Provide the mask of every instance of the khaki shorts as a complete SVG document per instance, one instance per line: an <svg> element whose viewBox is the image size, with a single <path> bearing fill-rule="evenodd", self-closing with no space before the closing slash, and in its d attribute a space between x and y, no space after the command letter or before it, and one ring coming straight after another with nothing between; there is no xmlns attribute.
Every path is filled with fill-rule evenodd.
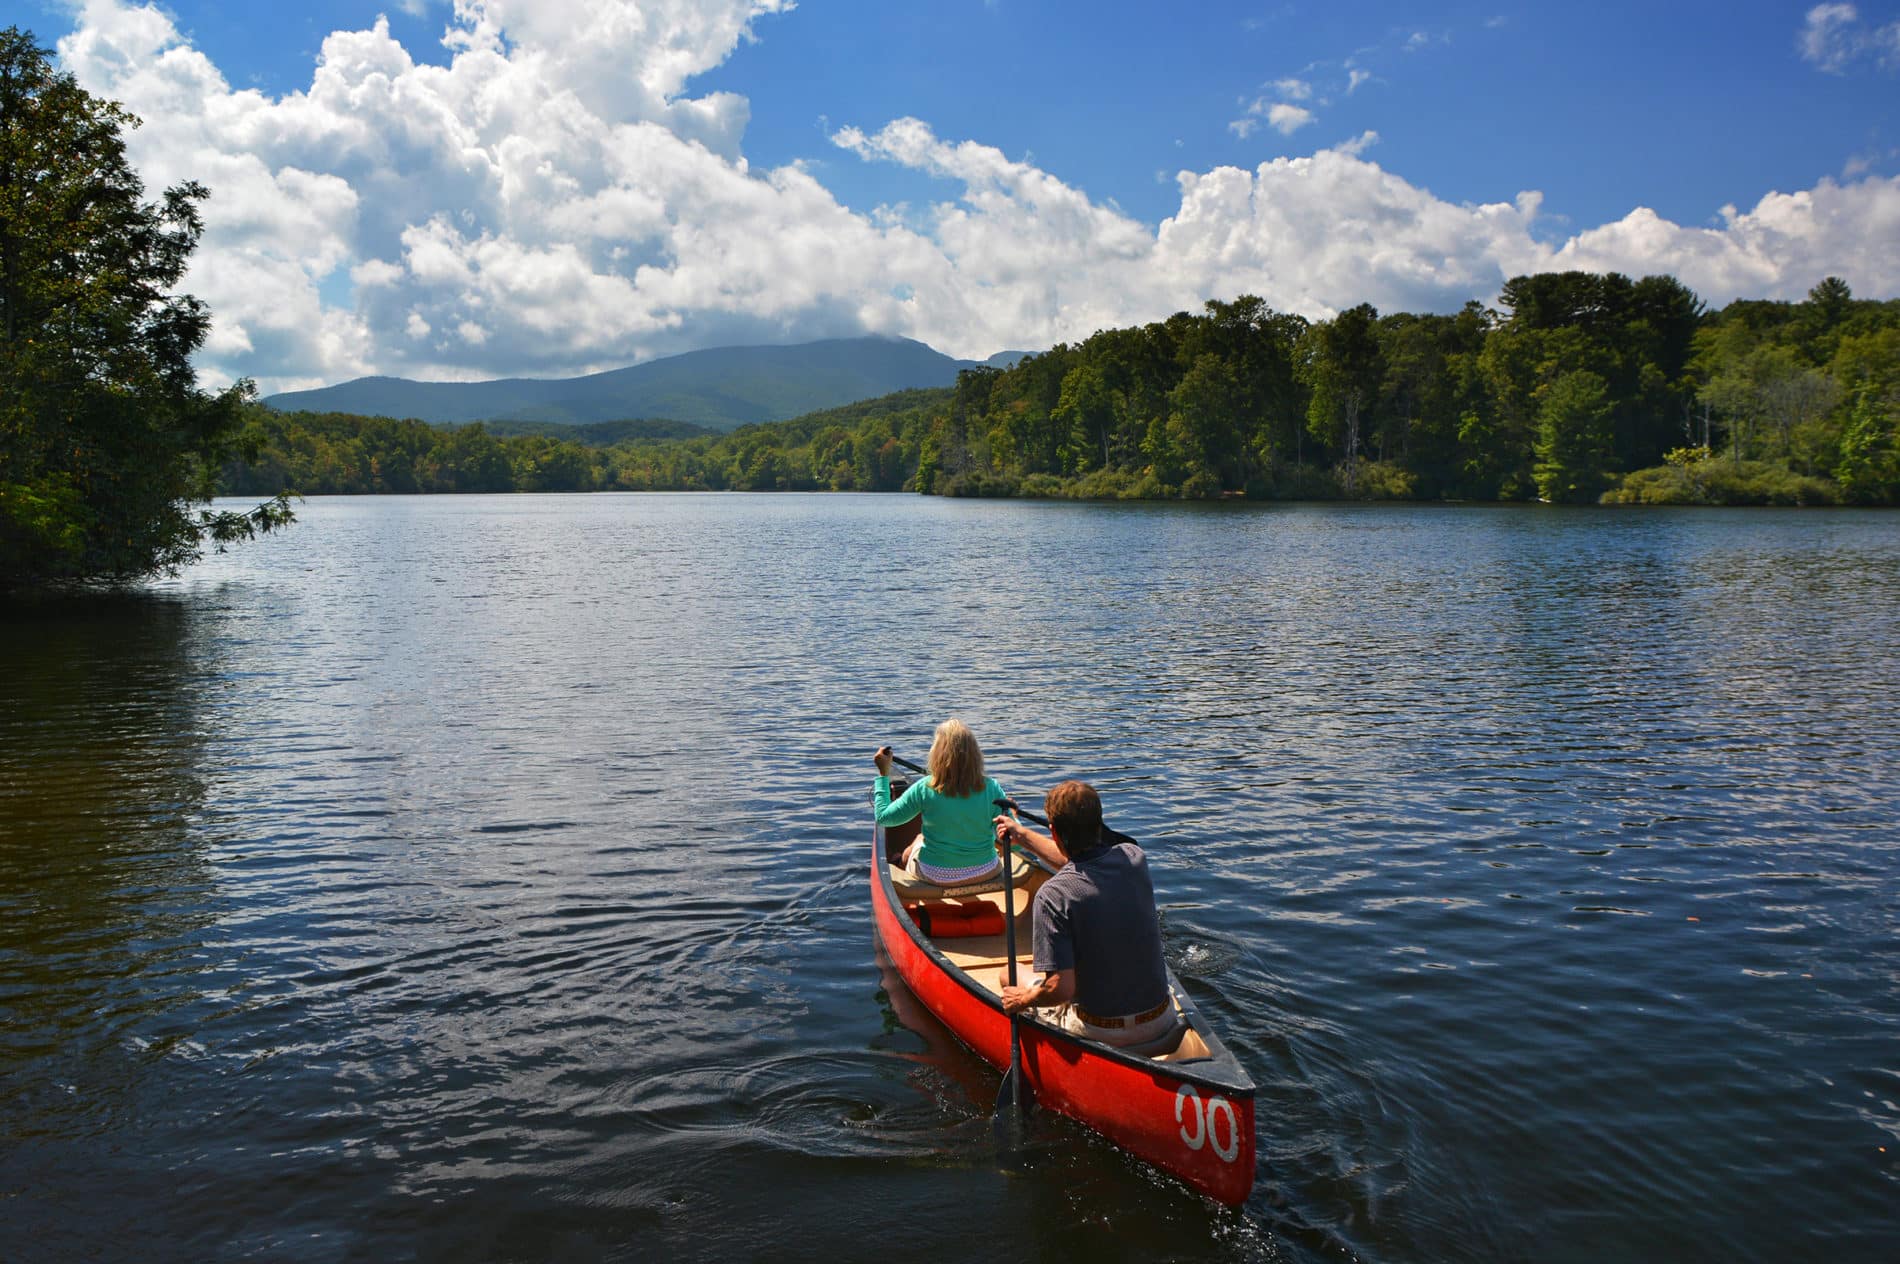
<svg viewBox="0 0 1900 1264"><path fill-rule="evenodd" d="M1183 1021L1176 1007L1171 1003L1157 1016L1145 1022L1126 1024L1120 1027L1097 1027L1087 1022L1072 1003L1039 1011L1046 1019L1066 1032L1116 1047L1140 1045L1159 1041L1173 1032Z"/></svg>

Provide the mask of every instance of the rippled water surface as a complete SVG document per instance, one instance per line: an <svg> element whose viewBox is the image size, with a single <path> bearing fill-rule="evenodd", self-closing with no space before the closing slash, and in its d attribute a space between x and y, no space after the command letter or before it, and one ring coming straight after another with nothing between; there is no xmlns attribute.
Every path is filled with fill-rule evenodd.
<svg viewBox="0 0 1900 1264"><path fill-rule="evenodd" d="M837 496L524 497L312 500L291 532L206 562L141 596L0 617L0 1259L29 1260L837 1258L1419 1260L1890 1260L1900 1256L1900 516L1844 512L1571 512L1546 509L1090 506ZM946 713L973 724L1003 785L1031 802L1057 778L1085 775L1151 855L1174 966L1259 1084L1259 1181L1241 1212L1217 1210L1064 1121L1041 1121L1028 1177L996 1171L988 1117L997 1082L880 970L866 892L868 752L887 739L916 759Z"/></svg>

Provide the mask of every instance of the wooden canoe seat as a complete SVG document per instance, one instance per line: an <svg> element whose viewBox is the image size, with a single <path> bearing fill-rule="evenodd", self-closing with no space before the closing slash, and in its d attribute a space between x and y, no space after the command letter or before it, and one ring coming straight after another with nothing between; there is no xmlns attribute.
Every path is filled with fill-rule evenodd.
<svg viewBox="0 0 1900 1264"><path fill-rule="evenodd" d="M1001 891L1004 885L1000 869L992 878L979 882L945 887L914 877L902 868L892 864L889 871L893 886L901 901L912 902L920 900L949 899ZM1018 854L1013 856L1012 882L1026 884L1033 873L1040 874L1027 859Z"/></svg>
<svg viewBox="0 0 1900 1264"><path fill-rule="evenodd" d="M933 941L934 945L955 965L969 974L977 984L999 995L1008 953L1004 936L995 935L968 939ZM1019 933L1018 977L1026 980L1032 972L1027 934Z"/></svg>

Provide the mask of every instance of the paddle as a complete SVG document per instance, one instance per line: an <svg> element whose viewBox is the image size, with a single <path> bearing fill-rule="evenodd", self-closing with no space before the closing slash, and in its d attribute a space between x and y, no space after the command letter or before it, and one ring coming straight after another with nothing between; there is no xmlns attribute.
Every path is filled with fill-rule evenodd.
<svg viewBox="0 0 1900 1264"><path fill-rule="evenodd" d="M892 753L891 762L913 772L923 775L928 775L929 770Z"/></svg>
<svg viewBox="0 0 1900 1264"><path fill-rule="evenodd" d="M1018 814L1016 815L1049 829L1049 823L1045 817L1021 808L1015 801L1007 799L994 800L996 807ZM1103 824L1100 831L1101 838L1112 846L1126 843L1139 845L1135 839Z"/></svg>
<svg viewBox="0 0 1900 1264"><path fill-rule="evenodd" d="M1021 1064L1021 1021L1019 1013L1009 1015L1011 1044L1010 1065L1000 1088L993 1115L993 1127L999 1151L1007 1160L1019 1153L1023 1144L1026 1118L1033 1100L1028 1094ZM1006 853L1003 858L1005 931L1008 986L1015 987L1018 981L1013 884L1013 858Z"/></svg>

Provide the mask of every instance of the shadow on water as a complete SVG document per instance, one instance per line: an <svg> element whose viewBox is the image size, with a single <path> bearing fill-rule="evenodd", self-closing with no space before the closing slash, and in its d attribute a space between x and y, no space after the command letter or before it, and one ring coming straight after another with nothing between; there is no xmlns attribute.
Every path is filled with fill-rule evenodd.
<svg viewBox="0 0 1900 1264"><path fill-rule="evenodd" d="M137 594L70 600L0 614L0 714L0 901L0 1111L9 1140L0 1150L0 1188L39 1207L36 1249L58 1256L63 1222L82 1235L99 1192L109 1188L120 1211L145 1204L160 1224L165 1201L136 1157L151 1123L178 1084L163 1064L193 1060L197 1022L189 1012L203 999L201 934L216 921L217 879L196 826L204 805L202 694L216 673L200 610L180 598Z"/></svg>

